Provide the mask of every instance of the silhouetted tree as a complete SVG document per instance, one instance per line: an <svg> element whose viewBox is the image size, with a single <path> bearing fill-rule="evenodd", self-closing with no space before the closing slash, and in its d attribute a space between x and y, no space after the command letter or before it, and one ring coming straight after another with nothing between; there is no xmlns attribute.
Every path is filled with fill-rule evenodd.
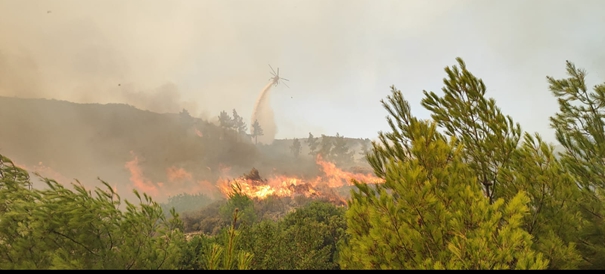
<svg viewBox="0 0 605 274"><path fill-rule="evenodd" d="M233 118L229 116L227 112L223 111L221 111L219 117L218 115L219 121L220 128L221 127L225 129L232 129L234 124L234 122Z"/></svg>
<svg viewBox="0 0 605 274"><path fill-rule="evenodd" d="M247 130L247 126L243 119L243 117L238 115L238 114L234 108L233 111L233 129L237 131L239 135L240 135L244 136Z"/></svg>
<svg viewBox="0 0 605 274"><path fill-rule="evenodd" d="M234 130L234 128L235 122L233 118L229 116L229 114L225 111L221 111L219 117L219 126L220 126L222 130L221 135L223 139L228 136L229 136L229 131Z"/></svg>
<svg viewBox="0 0 605 274"><path fill-rule="evenodd" d="M317 138L314 137L312 133L309 133L309 135L306 141L307 145L308 145L310 150L309 155L315 156L317 154L316 151L317 148L319 143L318 144Z"/></svg>
<svg viewBox="0 0 605 274"><path fill-rule="evenodd" d="M255 142L257 145L257 137L263 135L263 131L258 121L259 120L255 120L255 121L252 126L252 134L251 134L254 139L255 137Z"/></svg>
<svg viewBox="0 0 605 274"><path fill-rule="evenodd" d="M334 140L332 149L330 155L330 159L342 165L347 165L353 162L353 156L354 152L350 151L346 141L343 136L341 136L337 133Z"/></svg>
<svg viewBox="0 0 605 274"><path fill-rule="evenodd" d="M328 137L322 134L321 139L321 141L319 145L319 149L318 153L322 158L327 159L330 155L331 149L332 151L333 144L332 140Z"/></svg>

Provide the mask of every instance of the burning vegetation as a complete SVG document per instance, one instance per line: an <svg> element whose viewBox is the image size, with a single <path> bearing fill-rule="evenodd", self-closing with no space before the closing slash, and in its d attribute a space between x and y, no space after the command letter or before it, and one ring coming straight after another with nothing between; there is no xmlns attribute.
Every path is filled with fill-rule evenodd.
<svg viewBox="0 0 605 274"><path fill-rule="evenodd" d="M371 184L383 182L382 180L370 174L362 174L347 172L338 168L332 163L322 160L321 156L317 156L317 163L321 168L323 175L312 179L306 179L294 177L282 176L277 176L267 179L262 179L257 169L253 168L250 172L238 178L231 180L221 180L217 185L223 194L227 195L231 190L234 185L238 185L245 194L253 198L263 199L269 196L286 197L290 197L303 196L308 198L313 197L319 197L326 198L336 203L345 204L346 194L338 190L352 185L351 178Z"/></svg>

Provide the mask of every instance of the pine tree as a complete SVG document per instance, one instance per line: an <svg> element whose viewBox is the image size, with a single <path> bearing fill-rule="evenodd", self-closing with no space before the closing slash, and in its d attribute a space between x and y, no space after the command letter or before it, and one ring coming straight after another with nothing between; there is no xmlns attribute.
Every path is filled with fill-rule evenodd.
<svg viewBox="0 0 605 274"><path fill-rule="evenodd" d="M314 137L313 134L309 132L309 135L306 141L307 144L310 150L309 155L315 156L317 155L317 151L316 151L319 144L317 140L318 139Z"/></svg>
<svg viewBox="0 0 605 274"><path fill-rule="evenodd" d="M241 136L245 135L248 129L247 130L247 126L242 116L239 116L235 109L233 109L233 127L237 132L240 136Z"/></svg>
<svg viewBox="0 0 605 274"><path fill-rule="evenodd" d="M559 111L551 120L551 125L556 131L556 138L566 150L561 155L561 162L573 178L569 184L575 186L577 185L582 193L581 199L575 198L569 202L579 201L579 209L588 222L582 229L579 243L579 247L586 262L585 268L600 269L605 268L605 244L603 240L605 233L605 198L605 139L605 83L593 87L592 92L587 86L585 78L587 73L567 60L566 67L568 78L558 79L547 77L549 88L558 99Z"/></svg>
<svg viewBox="0 0 605 274"><path fill-rule="evenodd" d="M252 131L251 135L254 139L255 137L255 143L258 144L257 138L259 137L257 136L261 136L263 135L263 131L258 121L259 120L255 120L255 121L252 126Z"/></svg>
<svg viewBox="0 0 605 274"><path fill-rule="evenodd" d="M486 85L469 71L462 59L457 58L458 66L445 68L448 78L444 79L443 95L440 96L433 92L424 91L425 97L421 104L432 113L431 118L443 128L447 136L455 137L464 148L462 152L463 159L474 171L487 197L492 201L498 198L510 200L521 190L525 190L530 200L530 214L524 219L524 228L535 237L535 249L545 254L551 263L550 268L576 268L581 261L579 253L576 248L574 233L578 230L583 220L576 214L572 201L579 198L579 193L569 177L565 175L560 164L554 157L553 148L545 144L540 137L523 134L518 123L514 123L511 117L502 113L494 99L486 97Z"/></svg>
<svg viewBox="0 0 605 274"><path fill-rule="evenodd" d="M333 143L330 137L326 136L322 134L321 136L321 140L319 144L319 149L317 153L320 156L324 159L328 160L330 156L331 150L332 152Z"/></svg>
<svg viewBox="0 0 605 274"><path fill-rule="evenodd" d="M498 175L502 168L509 164L512 153L518 146L521 135L521 129L519 124L513 123L512 118L501 113L494 99L485 97L486 87L482 80L477 78L467 70L466 66L462 59L457 58L458 66L448 67L445 70L449 78L443 80L445 86L442 90L444 95L440 97L436 93L423 91L425 97L422 101L422 105L432 113L431 118L445 129L447 136L455 136L465 147L465 160L476 172L479 181L482 185L487 196L492 200L497 197L498 181Z"/></svg>
<svg viewBox="0 0 605 274"><path fill-rule="evenodd" d="M218 117L219 125L222 129L221 134L221 139L225 139L233 128L234 124L233 118L229 116L229 114L225 111L221 111L219 116Z"/></svg>
<svg viewBox="0 0 605 274"><path fill-rule="evenodd" d="M353 156L354 152L350 151L347 142L345 138L337 133L334 139L333 146L330 157L331 159L340 165L350 165L353 161Z"/></svg>
<svg viewBox="0 0 605 274"><path fill-rule="evenodd" d="M234 123L234 121L232 117L230 117L228 113L224 111L221 111L219 117L218 115L219 123L220 127L227 130L233 129Z"/></svg>
<svg viewBox="0 0 605 274"><path fill-rule="evenodd" d="M341 247L340 262L342 268L357 269L543 269L548 265L542 255L532 249L532 237L522 227L522 220L528 209L526 205L529 200L522 191L507 203L501 198L490 204L483 194L472 169L462 160L461 146L457 146L454 138L448 142L445 137L437 132L435 124L406 117L397 117L406 122L399 125L409 151L403 155L391 148L384 148L386 153L399 156L397 159L390 157L380 165L376 166L385 179L385 183L374 188L360 182L354 181L358 191L353 191L347 214L347 227L348 241ZM408 113L406 105L397 106L404 113Z"/></svg>
<svg viewBox="0 0 605 274"><path fill-rule="evenodd" d="M125 211L120 210L121 199L106 182L101 181L107 189L96 188L93 194L78 183L74 185L74 191L70 190L50 179L42 178L46 184L46 188L40 189L32 188L27 172L15 167L10 160L0 155L0 228L0 265L0 269L175 269L184 240L182 225L175 211L171 212L172 218L167 218L158 204L145 194L141 195L135 191L135 195L139 198L139 206L126 201Z"/></svg>

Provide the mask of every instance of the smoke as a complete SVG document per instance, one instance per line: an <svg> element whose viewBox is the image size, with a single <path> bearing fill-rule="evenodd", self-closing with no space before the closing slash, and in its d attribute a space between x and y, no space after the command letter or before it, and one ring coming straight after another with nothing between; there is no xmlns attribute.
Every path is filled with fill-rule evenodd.
<svg viewBox="0 0 605 274"><path fill-rule="evenodd" d="M274 82L270 81L263 89L260 94L255 104L252 116L251 125L257 120L263 132L263 135L257 137L258 141L264 144L268 144L272 143L275 138L277 131L277 127L275 122L273 110L270 104L270 91L272 86Z"/></svg>

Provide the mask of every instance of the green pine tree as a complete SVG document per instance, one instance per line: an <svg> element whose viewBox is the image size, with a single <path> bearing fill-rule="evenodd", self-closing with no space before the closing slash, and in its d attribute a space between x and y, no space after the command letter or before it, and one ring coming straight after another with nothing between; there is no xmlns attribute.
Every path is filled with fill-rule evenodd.
<svg viewBox="0 0 605 274"><path fill-rule="evenodd" d="M502 113L494 99L486 97L487 88L483 81L469 72L464 62L458 57L458 66L449 67L445 69L448 77L444 81L443 95L440 96L433 92L424 91L425 97L422 101L422 105L431 112L433 120L444 129L446 135L456 138L463 147L462 156L465 162L472 168L486 195L492 202L499 197L510 201L520 190L524 190L530 199L530 214L524 219L524 227L536 239L534 247L545 255L551 263L550 268L577 268L582 259L576 248L575 234L582 222L576 211L576 207L570 202L579 198L579 193L575 186L564 173L560 164L553 155L552 148L544 143L539 136L533 137L527 133L523 134L518 123L514 123L511 117Z"/></svg>
<svg viewBox="0 0 605 274"><path fill-rule="evenodd" d="M354 181L359 191L353 191L347 214L347 224L348 242L342 247L340 264L342 268L357 269L542 269L547 267L548 261L532 249L532 236L522 228L522 221L528 210L526 205L529 200L524 192L520 192L507 203L501 198L490 204L483 194L472 169L462 161L461 146L455 146L455 138L448 142L445 137L437 132L435 124L422 121L410 121L409 125L402 129L409 133L409 156L399 155L401 160L389 159L381 169L385 176L385 184L373 187Z"/></svg>
<svg viewBox="0 0 605 274"><path fill-rule="evenodd" d="M605 84L596 85L590 90L586 83L586 72L567 60L566 67L568 78L558 79L547 77L549 88L558 99L559 111L551 120L551 125L556 131L556 137L565 150L561 155L561 162L572 177L570 185L578 186L582 194L580 199L575 198L569 202L578 201L580 211L588 222L582 228L578 246L586 263L584 268L601 269L605 267L605 222L604 218L605 214L605 119Z"/></svg>
<svg viewBox="0 0 605 274"><path fill-rule="evenodd" d="M182 223L173 209L171 218L166 218L160 206L145 194L141 195L135 191L135 195L140 199L138 205L125 201L126 206L124 210L119 209L122 203L120 198L107 183L102 181L106 189L87 190L78 183L73 186L74 190L70 190L51 179L42 178L46 184L46 188L31 188L31 182L26 171L18 168L7 158L0 155L0 228L0 269L175 269L180 256L180 251L184 243Z"/></svg>

